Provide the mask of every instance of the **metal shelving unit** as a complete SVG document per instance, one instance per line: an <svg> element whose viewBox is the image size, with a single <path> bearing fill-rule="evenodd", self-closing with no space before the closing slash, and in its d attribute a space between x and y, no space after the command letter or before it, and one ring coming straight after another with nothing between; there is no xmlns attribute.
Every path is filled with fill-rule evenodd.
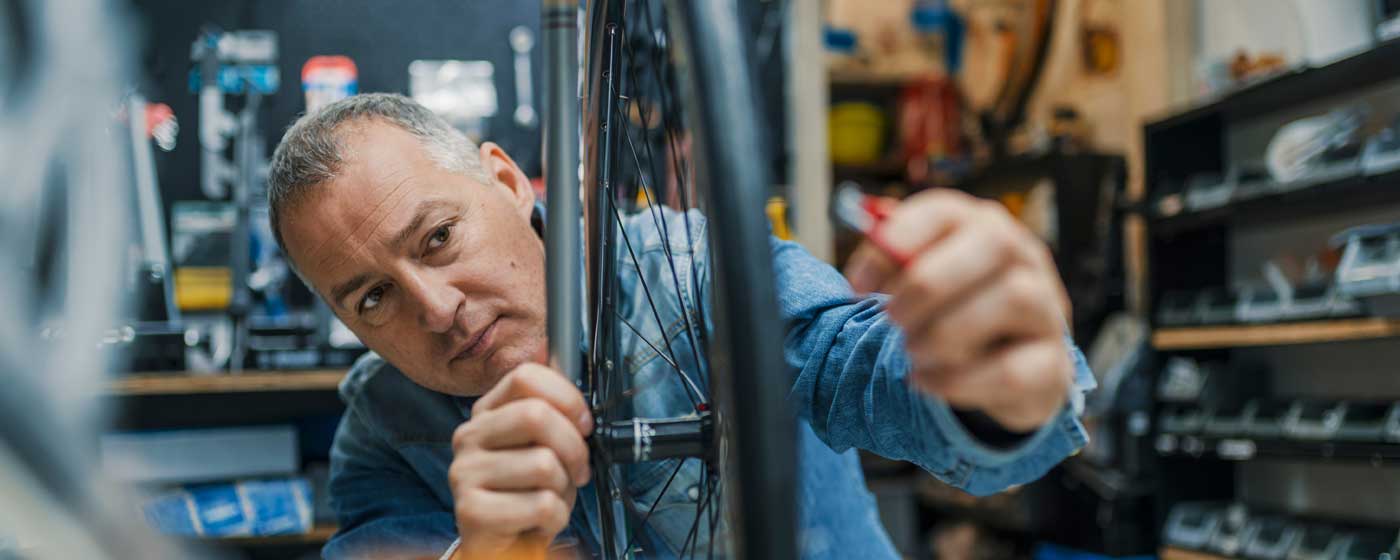
<svg viewBox="0 0 1400 560"><path fill-rule="evenodd" d="M1400 210L1400 170L1367 171L1348 176L1248 189L1256 194L1233 192L1209 207L1187 208L1184 186L1249 164L1263 152L1262 145L1281 124L1328 108L1366 101L1400 82L1400 38L1325 66L1292 70L1210 99L1144 125L1145 174L1149 194L1138 209L1147 225L1149 316L1155 318L1168 293L1198 293L1226 289L1253 280L1248 271L1281 252L1312 251L1320 236L1383 216L1386 209ZM1261 486L1247 484L1259 473L1279 473L1291 467L1290 489L1333 484L1345 473L1351 484L1372 484L1366 472L1382 478L1400 462L1400 444L1308 440L1292 438L1235 438L1191 432L1165 434L1160 424L1153 427L1159 475L1158 528L1174 503L1198 501L1244 502L1248 507L1282 508L1287 515L1317 516L1326 521L1354 522L1335 506L1321 508L1316 502L1259 503ZM1356 352L1375 352L1385 344L1354 342L1400 337L1400 320L1374 317L1254 324L1154 327L1150 344L1159 353L1230 364L1220 375L1237 376L1254 369L1243 366L1260 361L1268 377L1244 380L1193 405L1207 411L1261 396L1318 397L1315 375L1332 375L1319 364L1297 359L1306 355L1328 356L1314 362L1336 361L1339 377L1378 362ZM1222 556L1164 544L1159 553L1164 560L1225 560ZM1330 397L1390 399L1382 390L1375 394L1334 395ZM1167 404L1157 401L1147 410L1160 421ZM1299 377L1313 380L1310 385L1296 382ZM1387 516L1375 522L1400 522ZM1279 383L1294 383L1280 391ZM1173 438L1170 446L1158 438Z"/></svg>
<svg viewBox="0 0 1400 560"><path fill-rule="evenodd" d="M1168 237L1222 224L1287 219L1305 216L1317 211L1319 206L1326 206L1336 210L1356 209L1381 204L1400 202L1400 188L1383 188L1400 184L1400 169L1376 175L1356 175L1286 190L1278 190L1259 196L1236 200L1221 206L1193 211L1187 210L1169 215L1148 211L1154 235Z"/></svg>
<svg viewBox="0 0 1400 560"><path fill-rule="evenodd" d="M1380 43L1371 49L1322 67L1303 67L1264 79L1197 103L1147 125L1148 134L1175 127L1192 124L1200 120L1224 116L1231 120L1241 120L1272 113L1340 92L1359 90L1382 82L1395 76L1397 71L1395 61L1400 58L1400 38Z"/></svg>

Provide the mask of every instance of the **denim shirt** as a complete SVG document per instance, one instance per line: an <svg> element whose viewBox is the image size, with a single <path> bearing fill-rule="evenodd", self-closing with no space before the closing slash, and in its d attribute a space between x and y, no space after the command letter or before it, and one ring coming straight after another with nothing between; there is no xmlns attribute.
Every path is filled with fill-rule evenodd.
<svg viewBox="0 0 1400 560"><path fill-rule="evenodd" d="M914 391L905 380L910 368L901 331L883 311L886 296L857 296L837 270L811 256L797 244L769 238L780 314L787 327L782 349L789 368L792 384L788 399L798 415L798 463L794 466L799 500L799 541L804 558L898 558L865 484L855 448L916 464L936 477L973 494L986 495L1035 480L1088 441L1072 404L1012 448L995 448L975 439L946 403ZM347 409L336 434L331 456L330 496L341 528L323 549L324 558L440 556L457 538L447 471L452 460L451 435L468 418L472 399L448 396L420 387L378 356L369 353L357 362L339 388ZM699 371L698 388L708 391L705 367L696 368L684 313L693 325L710 325L708 293L693 279L711 274L704 217L690 212L689 245L682 213L666 211L661 219L645 212L624 218L624 227L638 261L635 267L623 248L619 312L637 332L621 328L623 367L643 389L633 399L635 417L676 417L695 410L677 374L657 350L674 357L684 371ZM658 501L645 529L634 537L645 558L676 557L695 519L703 476L699 460L690 459L677 472L674 460L643 463L623 469L623 484L643 509ZM570 523L555 543L595 552L600 538L597 504L592 483L580 489ZM1066 339L1076 372L1070 403L1080 402L1094 382L1081 353ZM649 286L657 310L654 315L642 284ZM625 513L619 508L613 514L619 526Z"/></svg>

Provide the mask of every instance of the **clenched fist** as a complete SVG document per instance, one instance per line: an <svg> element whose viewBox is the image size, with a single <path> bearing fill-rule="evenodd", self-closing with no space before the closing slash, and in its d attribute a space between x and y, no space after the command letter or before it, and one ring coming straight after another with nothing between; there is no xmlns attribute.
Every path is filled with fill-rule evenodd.
<svg viewBox="0 0 1400 560"><path fill-rule="evenodd" d="M541 556L552 539L567 526L578 488L590 480L589 453L584 438L593 430L593 421L581 393L562 374L541 365L525 364L512 371L474 404L470 419L458 427L453 436L454 459L449 470L449 480L454 499L456 522L461 542L454 559Z"/></svg>
<svg viewBox="0 0 1400 560"><path fill-rule="evenodd" d="M890 293L887 314L906 334L906 349L912 361L911 381L920 389L960 408L981 411L1011 431L1032 431L1056 414L1066 400L1074 372L1064 337L1069 302L1048 248L998 204L946 189L923 192L895 205L876 231L882 244L863 243L850 258L846 273L855 291Z"/></svg>

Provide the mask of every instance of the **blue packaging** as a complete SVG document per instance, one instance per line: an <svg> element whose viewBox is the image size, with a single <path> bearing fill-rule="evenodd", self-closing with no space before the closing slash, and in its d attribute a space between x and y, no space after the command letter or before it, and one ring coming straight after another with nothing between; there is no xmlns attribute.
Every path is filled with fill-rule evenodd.
<svg viewBox="0 0 1400 560"><path fill-rule="evenodd" d="M260 536L307 533L312 527L312 497L309 483L301 478L267 480L252 480L183 486L152 496L141 508L147 521L155 530L172 535L207 537Z"/></svg>

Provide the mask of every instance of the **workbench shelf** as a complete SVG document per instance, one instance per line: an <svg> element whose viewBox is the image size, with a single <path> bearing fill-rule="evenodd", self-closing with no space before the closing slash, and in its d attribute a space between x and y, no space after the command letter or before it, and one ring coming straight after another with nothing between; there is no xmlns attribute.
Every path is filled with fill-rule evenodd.
<svg viewBox="0 0 1400 560"><path fill-rule="evenodd" d="M1175 438L1170 451L1164 451L1159 447L1158 452L1164 456L1191 457L1209 456L1231 461L1246 461L1258 459L1271 459L1295 461L1332 461L1368 463L1377 467L1392 467L1400 464L1400 443L1373 443L1322 441L1257 440L1245 438L1230 438L1190 436L1177 436L1165 434L1158 438Z"/></svg>
<svg viewBox="0 0 1400 560"><path fill-rule="evenodd" d="M325 543L334 535L338 528L334 525L317 525L307 533L280 535L227 537L196 539L226 546L245 547L279 546L300 545L320 545Z"/></svg>
<svg viewBox="0 0 1400 560"><path fill-rule="evenodd" d="M1339 93L1364 89L1384 82L1400 73L1394 61L1400 60L1400 38L1384 41L1365 51L1323 66L1297 68L1202 101L1148 124L1147 129L1149 134L1165 129L1189 125L1205 119L1224 118L1231 120L1242 120L1270 114Z"/></svg>
<svg viewBox="0 0 1400 560"><path fill-rule="evenodd" d="M1234 560L1234 558L1208 553L1168 546L1161 549L1159 556L1161 560Z"/></svg>
<svg viewBox="0 0 1400 560"><path fill-rule="evenodd" d="M1400 202L1400 170L1393 170L1376 175L1355 175L1286 190L1280 188L1258 196L1234 200L1221 206L1166 214L1160 213L1160 205L1152 205L1148 211L1153 234L1160 237L1169 237L1208 227L1231 223L1257 223L1286 220L1315 214L1321 209L1341 211L1365 208L1376 205Z"/></svg>
<svg viewBox="0 0 1400 560"><path fill-rule="evenodd" d="M1400 320L1379 318L1359 318L1353 319L1272 324L1158 328L1152 334L1153 347L1161 351L1177 351L1219 349L1256 346L1277 346L1320 343L1395 337L1400 336Z"/></svg>
<svg viewBox="0 0 1400 560"><path fill-rule="evenodd" d="M108 384L106 392L112 396L196 395L240 393L318 391L335 391L347 372L343 370L329 370L281 371L249 371L238 373L197 374L180 372L176 373L146 373L130 374L116 379Z"/></svg>

